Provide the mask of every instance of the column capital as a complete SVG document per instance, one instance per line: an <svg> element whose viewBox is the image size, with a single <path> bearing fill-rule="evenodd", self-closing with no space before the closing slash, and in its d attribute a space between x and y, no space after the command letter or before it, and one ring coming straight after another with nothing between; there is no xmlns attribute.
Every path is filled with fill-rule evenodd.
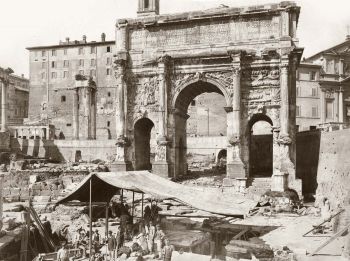
<svg viewBox="0 0 350 261"><path fill-rule="evenodd" d="M128 25L128 20L126 19L119 19L117 22L116 27L120 29L121 28L126 28Z"/></svg>
<svg viewBox="0 0 350 261"><path fill-rule="evenodd" d="M230 50L229 49L228 54L232 60L232 62L236 63L240 63L246 53L244 50Z"/></svg>
<svg viewBox="0 0 350 261"><path fill-rule="evenodd" d="M163 55L158 57L157 59L158 65L164 64L165 66L169 64L172 58L170 58L172 57L166 54Z"/></svg>

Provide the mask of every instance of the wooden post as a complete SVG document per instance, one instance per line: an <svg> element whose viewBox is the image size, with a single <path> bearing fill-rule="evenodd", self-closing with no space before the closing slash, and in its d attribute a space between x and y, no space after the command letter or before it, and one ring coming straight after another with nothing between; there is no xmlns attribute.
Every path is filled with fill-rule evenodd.
<svg viewBox="0 0 350 261"><path fill-rule="evenodd" d="M90 250L89 256L89 260L91 261L92 259L92 228L92 176L90 179L90 183L89 200L89 214L90 218L89 231L89 252Z"/></svg>
<svg viewBox="0 0 350 261"><path fill-rule="evenodd" d="M121 189L121 204L123 204L123 189Z"/></svg>
<svg viewBox="0 0 350 261"><path fill-rule="evenodd" d="M109 224L108 218L109 220L109 204L107 201L106 206L106 216L105 231L106 229L105 234L107 239L108 235L108 231L109 227L107 226L109 226L108 222Z"/></svg>
<svg viewBox="0 0 350 261"><path fill-rule="evenodd" d="M141 207L142 209L142 221L144 218L144 193L142 193Z"/></svg>
<svg viewBox="0 0 350 261"><path fill-rule="evenodd" d="M131 223L134 223L134 204L135 196L135 192L133 191L132 206L132 220L133 222Z"/></svg>

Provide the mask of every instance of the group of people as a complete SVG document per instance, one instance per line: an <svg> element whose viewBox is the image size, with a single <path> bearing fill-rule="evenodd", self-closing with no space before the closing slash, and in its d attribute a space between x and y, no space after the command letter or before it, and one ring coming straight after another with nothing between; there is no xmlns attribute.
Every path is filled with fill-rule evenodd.
<svg viewBox="0 0 350 261"><path fill-rule="evenodd" d="M110 260L115 260L121 256L128 257L133 255L139 257L139 260L143 260L142 256L148 255L152 255L156 259L170 261L172 256L173 248L170 244L169 240L166 238L165 234L159 225L155 225L151 222L145 225L142 220L138 225L138 231L134 230L132 237L130 239L130 231L123 230L123 226L119 226L117 233L110 232L107 240L108 254Z"/></svg>

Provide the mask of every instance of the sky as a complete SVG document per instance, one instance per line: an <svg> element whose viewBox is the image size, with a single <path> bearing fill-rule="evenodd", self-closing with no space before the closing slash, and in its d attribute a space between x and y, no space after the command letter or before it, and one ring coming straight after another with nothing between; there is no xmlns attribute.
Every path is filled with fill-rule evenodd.
<svg viewBox="0 0 350 261"><path fill-rule="evenodd" d="M77 40L86 35L88 41L98 41L102 32L106 33L108 40L114 40L115 34L115 24L117 19L121 18L136 17L138 0L9 0L0 0L1 5L0 24L0 67L10 67L14 70L15 74L28 76L29 70L28 51L24 48L32 46L49 45L57 44L68 36L72 40ZM306 57L344 41L350 27L350 0L296 0L297 4L302 8L298 28L299 47L305 47L304 56ZM241 6L280 2L275 0L161 0L160 7L161 14L205 9L219 6L222 4L230 6Z"/></svg>

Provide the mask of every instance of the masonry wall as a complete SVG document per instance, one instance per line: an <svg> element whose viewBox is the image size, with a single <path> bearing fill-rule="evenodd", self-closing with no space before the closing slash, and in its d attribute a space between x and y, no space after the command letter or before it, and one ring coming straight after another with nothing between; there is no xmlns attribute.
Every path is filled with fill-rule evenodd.
<svg viewBox="0 0 350 261"><path fill-rule="evenodd" d="M320 151L317 179L318 186L316 196L318 201L322 200L323 197L327 197L330 201L332 207L336 207L339 203L342 206L349 203L350 173L350 139L349 141L350 133L350 129L331 132L321 134Z"/></svg>
<svg viewBox="0 0 350 261"><path fill-rule="evenodd" d="M18 139L12 138L11 141L12 150L26 154L30 156L50 159L54 161L63 162L70 161L75 163L77 155L81 160L89 162L90 161L99 159L105 161L111 161L115 156L116 146L114 140L94 140L84 141L76 140L74 141L60 140Z"/></svg>
<svg viewBox="0 0 350 261"><path fill-rule="evenodd" d="M296 172L297 178L302 179L302 190L303 194L315 194L317 187L317 171L319 160L320 147L321 133L319 130L315 130L311 131L306 131L297 133L296 162Z"/></svg>

